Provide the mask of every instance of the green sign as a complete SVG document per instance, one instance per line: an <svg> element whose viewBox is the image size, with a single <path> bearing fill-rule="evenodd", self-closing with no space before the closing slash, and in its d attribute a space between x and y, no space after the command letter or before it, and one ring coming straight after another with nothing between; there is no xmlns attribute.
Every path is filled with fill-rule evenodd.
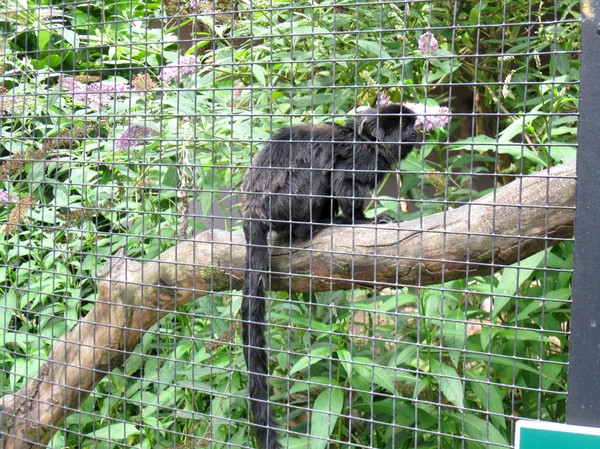
<svg viewBox="0 0 600 449"><path fill-rule="evenodd" d="M528 421L522 420L517 422L515 449L600 449L600 428L587 427L536 421Z"/></svg>

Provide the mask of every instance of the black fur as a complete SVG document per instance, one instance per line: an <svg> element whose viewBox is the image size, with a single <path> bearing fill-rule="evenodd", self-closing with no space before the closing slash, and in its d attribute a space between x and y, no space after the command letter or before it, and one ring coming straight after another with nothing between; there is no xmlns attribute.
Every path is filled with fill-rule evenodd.
<svg viewBox="0 0 600 449"><path fill-rule="evenodd" d="M414 112L400 104L391 103L376 109L370 109L356 116L353 123L345 126L336 124L314 125L300 125L279 131L255 158L243 181L244 201L243 214L244 220L243 227L248 246L242 308L244 354L249 373L248 386L253 416L254 434L261 449L280 449L276 427L269 405L268 370L268 359L265 347L265 277L269 270L268 233L274 231L285 238L306 239L317 230L316 226L335 222L350 223L365 222L364 201L369 193L374 190L387 171L391 169L412 150L416 137ZM336 217L341 208L342 216Z"/></svg>

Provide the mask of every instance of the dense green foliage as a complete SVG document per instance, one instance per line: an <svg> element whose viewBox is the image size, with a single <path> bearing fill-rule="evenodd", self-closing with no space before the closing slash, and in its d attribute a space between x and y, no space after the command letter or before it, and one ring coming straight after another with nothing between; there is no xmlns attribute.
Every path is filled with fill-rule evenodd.
<svg viewBox="0 0 600 449"><path fill-rule="evenodd" d="M450 126L428 133L426 142L404 162L400 195L410 207L405 212L394 198L382 198L379 205L403 220L461 205L522 174L575 159L580 44L578 2L565 0L532 7L529 2L453 2L435 2L297 1L267 0L207 3L120 1L63 2L8 0L0 5L0 190L0 287L4 299L0 312L1 391L14 391L35 373L57 339L94 305L96 269L121 247L132 257L149 259L211 222L190 219L190 203L198 204L197 216L233 216L227 202L237 189L251 156L274 128L294 122L339 120L356 107L371 105L380 97L447 106L455 113ZM296 432L285 446L318 448L331 447L425 448L502 447L511 444L514 417L564 420L572 244L560 241L554 247L486 277L468 278L435 286L297 295L277 294L268 319L277 325L270 330L273 399L293 406L275 408L284 426ZM205 296L161 321L145 338L123 367L105 378L51 442L51 447L200 447L210 441L243 444L248 441L245 378L237 321L241 299L237 291ZM428 30L439 40L439 50L430 56L419 51L418 38ZM176 61L186 65L173 72Z"/></svg>

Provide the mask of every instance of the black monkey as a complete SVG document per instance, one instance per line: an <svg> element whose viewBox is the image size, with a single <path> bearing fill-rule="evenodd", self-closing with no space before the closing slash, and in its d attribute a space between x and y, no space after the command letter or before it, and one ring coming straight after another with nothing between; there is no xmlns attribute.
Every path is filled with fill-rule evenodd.
<svg viewBox="0 0 600 449"><path fill-rule="evenodd" d="M305 239L328 223L354 223L367 221L364 215L364 201L369 192L374 190L386 171L391 169L412 150L416 137L414 112L401 104L390 103L375 109L369 109L357 115L352 123L344 126L336 124L294 126L277 132L255 158L243 181L243 226L247 244L247 253L242 308L244 354L249 373L248 386L253 418L254 434L261 449L280 449L275 422L270 413L268 380L268 359L265 347L265 277L269 270L268 233L273 230L279 235L297 240ZM340 208L342 217L337 217Z"/></svg>

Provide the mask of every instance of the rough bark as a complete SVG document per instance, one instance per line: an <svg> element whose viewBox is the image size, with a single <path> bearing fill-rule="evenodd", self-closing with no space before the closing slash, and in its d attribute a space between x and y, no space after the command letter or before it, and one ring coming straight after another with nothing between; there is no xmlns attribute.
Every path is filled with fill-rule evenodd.
<svg viewBox="0 0 600 449"><path fill-rule="evenodd" d="M575 163L570 163L518 179L481 199L446 212L407 222L374 226L338 227L322 231L312 242L290 248L278 247L272 257L271 288L300 292L347 288L357 285L380 287L437 283L467 276L490 274L572 235L574 218L575 190ZM69 414L75 411L100 380L114 368L120 366L138 343L144 331L180 305L211 292L241 288L245 253L243 235L219 231L208 231L191 240L182 242L143 265L117 254L99 275L99 286L96 305L54 348L48 360L18 393L5 395L0 401L0 447L15 449L43 447Z"/></svg>

